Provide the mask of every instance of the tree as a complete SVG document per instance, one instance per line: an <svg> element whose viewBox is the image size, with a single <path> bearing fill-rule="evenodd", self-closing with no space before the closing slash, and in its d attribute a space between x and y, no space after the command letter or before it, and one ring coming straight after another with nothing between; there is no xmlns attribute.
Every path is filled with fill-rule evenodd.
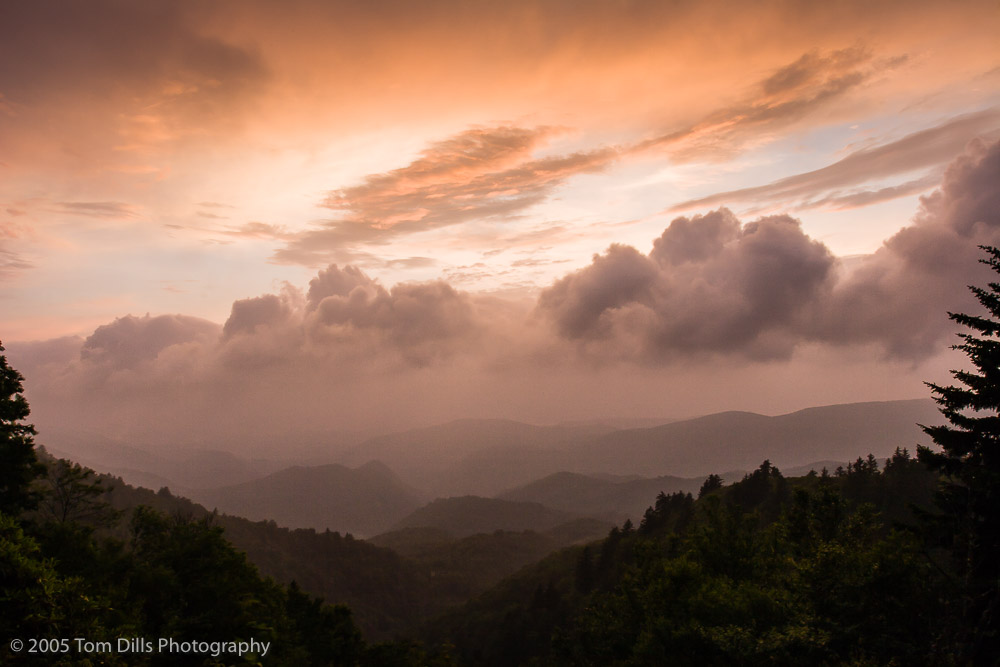
<svg viewBox="0 0 1000 667"><path fill-rule="evenodd" d="M922 427L941 450L920 447L917 459L943 476L936 501L943 513L932 522L940 529L954 557L955 565L963 579L961 626L964 632L959 649L965 658L977 664L1000 655L1000 500L1000 282L990 282L987 289L971 286L971 290L986 311L984 316L949 312L949 318L974 332L958 334L963 342L952 347L966 354L975 371L957 370L950 371L960 386L943 386L927 382L942 413L950 424ZM980 261L1000 274L1000 248L980 246L988 256Z"/></svg>
<svg viewBox="0 0 1000 667"><path fill-rule="evenodd" d="M23 394L23 376L8 365L5 355L0 355L0 511L16 516L24 510L34 507L37 502L36 494L30 488L33 480L43 472L44 468L38 461L35 455L33 437L36 433L33 426L24 422L31 411ZM0 353L5 351L0 343Z"/></svg>
<svg viewBox="0 0 1000 667"><path fill-rule="evenodd" d="M101 479L97 478L93 471L66 459L50 460L47 466L47 474L41 486L44 490L39 502L39 510L42 516L57 523L80 522L99 525L111 525L118 517L118 513L102 497L107 491Z"/></svg>
<svg viewBox="0 0 1000 667"><path fill-rule="evenodd" d="M710 474L701 487L698 494L699 499L723 487L723 482L721 476L714 474Z"/></svg>

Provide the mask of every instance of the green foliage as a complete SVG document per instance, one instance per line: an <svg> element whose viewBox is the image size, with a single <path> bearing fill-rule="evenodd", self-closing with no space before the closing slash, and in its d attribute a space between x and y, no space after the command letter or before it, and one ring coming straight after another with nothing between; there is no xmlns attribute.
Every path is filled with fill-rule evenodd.
<svg viewBox="0 0 1000 667"><path fill-rule="evenodd" d="M948 656L941 652L936 621L945 593L937 570L923 554L912 531L898 531L864 498L873 495L882 507L904 507L927 496L927 471L900 449L881 472L873 458L850 464L840 478L821 479L817 474L788 481L768 462L734 485L713 490L696 502L689 494L660 495L636 530L614 528L604 541L554 555L454 613L439 619L426 637L454 642L461 657L470 665L604 665L947 664Z"/></svg>
<svg viewBox="0 0 1000 667"><path fill-rule="evenodd" d="M31 487L33 481L43 470L35 455L33 437L36 433L33 426L24 422L30 413L29 405L23 395L23 376L8 365L5 354L0 355L0 511L16 517L23 510L33 508L38 500ZM0 353L5 351L0 343Z"/></svg>
<svg viewBox="0 0 1000 667"><path fill-rule="evenodd" d="M286 609L292 632L291 636L282 637L281 641L301 646L304 654L301 664L320 666L325 665L356 665L360 663L364 653L364 642L360 632L354 624L350 609L343 605L330 606L303 593L296 583L292 581L287 590Z"/></svg>
<svg viewBox="0 0 1000 667"><path fill-rule="evenodd" d="M699 499L710 493L718 490L723 487L722 477L716 474L711 474L702 485L699 491L698 496Z"/></svg>
<svg viewBox="0 0 1000 667"><path fill-rule="evenodd" d="M38 511L42 519L59 523L78 522L90 525L109 525L114 523L119 515L104 498L107 490L103 482L93 471L78 464L65 459L48 460L44 463L46 473L40 484Z"/></svg>
<svg viewBox="0 0 1000 667"><path fill-rule="evenodd" d="M959 334L962 342L952 348L965 353L975 370L953 370L952 375L960 385L946 386L929 383L942 414L950 424L922 427L942 450L920 448L918 459L944 476L937 501L942 513L931 523L940 541L951 551L954 566L963 578L962 616L958 639L963 657L976 662L994 658L1000 653L1000 492L1000 336L1000 283L990 282L987 289L976 287L970 288L986 312L985 316L949 313L949 318L973 332ZM1000 274L1000 248L981 246L988 256L980 261Z"/></svg>
<svg viewBox="0 0 1000 667"><path fill-rule="evenodd" d="M116 635L113 629L104 625L103 620L111 611L109 601L98 591L92 590L83 578L64 576L58 571L54 560L45 556L36 540L27 535L15 519L0 512L0 634L5 640L0 646L0 664L12 663L15 657L10 651L8 641L12 638L88 637L97 640L105 640ZM19 656L19 664L55 664L50 655L33 662L31 657ZM107 664L124 664L109 657Z"/></svg>

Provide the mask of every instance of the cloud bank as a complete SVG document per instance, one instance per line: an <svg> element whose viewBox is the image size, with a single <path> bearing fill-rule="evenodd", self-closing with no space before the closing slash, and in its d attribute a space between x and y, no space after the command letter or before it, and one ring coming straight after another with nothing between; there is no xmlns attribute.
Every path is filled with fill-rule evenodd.
<svg viewBox="0 0 1000 667"><path fill-rule="evenodd" d="M990 280L990 271L979 264L977 244L1000 244L1000 143L976 142L947 168L941 188L923 199L915 217L875 253L847 266L787 214L742 221L726 208L673 220L645 254L628 245L612 245L589 265L554 282L532 303L516 303L462 291L440 281L385 286L356 267L332 265L318 272L304 291L287 284L275 293L235 301L223 326L185 315L126 316L98 328L88 338L8 345L11 362L29 377L29 397L47 419L72 420L120 433L168 436L196 422L203 437L238 432L272 437L291 428L402 424L469 415L573 414L573 410L628 410L627 406L661 406L664 387L709 390L713 382L760 388L774 369L796 369L801 381L804 356L823 356L826 378L844 374L852 355L876 353L867 370L912 366L941 352L955 329L945 311L975 311L976 305L965 286ZM866 391L855 379L851 397ZM775 391L793 391L794 382Z"/></svg>
<svg viewBox="0 0 1000 667"><path fill-rule="evenodd" d="M617 355L651 361L689 353L733 353L754 356L789 356L800 343L817 342L836 345L875 344L891 356L919 359L934 353L952 327L944 313L976 307L964 287L990 277L977 263L979 244L996 245L1000 238L1000 145L977 142L947 168L941 188L923 200L913 223L888 239L878 251L844 275L831 253L819 242L805 236L798 221L788 216L768 216L742 225L728 209L673 220L647 256L630 247L613 246L587 267L562 279L541 294L538 307L565 339L576 341L591 354Z"/></svg>

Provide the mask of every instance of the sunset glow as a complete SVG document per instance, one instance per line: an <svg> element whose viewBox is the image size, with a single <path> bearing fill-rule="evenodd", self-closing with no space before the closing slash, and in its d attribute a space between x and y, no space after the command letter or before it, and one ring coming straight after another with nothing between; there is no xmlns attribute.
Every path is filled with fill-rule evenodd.
<svg viewBox="0 0 1000 667"><path fill-rule="evenodd" d="M727 2L105 2L7 2L0 11L0 334L13 363L24 370L40 425L63 423L118 406L103 425L118 434L144 434L196 421L228 434L246 430L277 433L293 417L311 428L389 428L474 414L551 421L601 414L690 415L728 407L777 411L824 402L915 397L949 366L942 352L953 339L945 311L968 307L978 244L1000 239L1000 11L996 2L731 3Z"/></svg>

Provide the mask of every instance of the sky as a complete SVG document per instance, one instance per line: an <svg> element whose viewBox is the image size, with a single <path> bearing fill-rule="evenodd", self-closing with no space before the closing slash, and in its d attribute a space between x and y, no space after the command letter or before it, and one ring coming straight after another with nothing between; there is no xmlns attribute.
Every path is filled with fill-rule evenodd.
<svg viewBox="0 0 1000 667"><path fill-rule="evenodd" d="M739 408L773 414L824 403L927 396L924 380L947 380L955 329L945 312L976 308L965 287L991 279L975 246L1000 236L1000 6L995 2L508 2L113 2L40 2L0 5L0 337L25 383L39 429L80 426L123 439L220 442L347 429L385 430L462 417L503 417L543 423L614 416L675 417Z"/></svg>

